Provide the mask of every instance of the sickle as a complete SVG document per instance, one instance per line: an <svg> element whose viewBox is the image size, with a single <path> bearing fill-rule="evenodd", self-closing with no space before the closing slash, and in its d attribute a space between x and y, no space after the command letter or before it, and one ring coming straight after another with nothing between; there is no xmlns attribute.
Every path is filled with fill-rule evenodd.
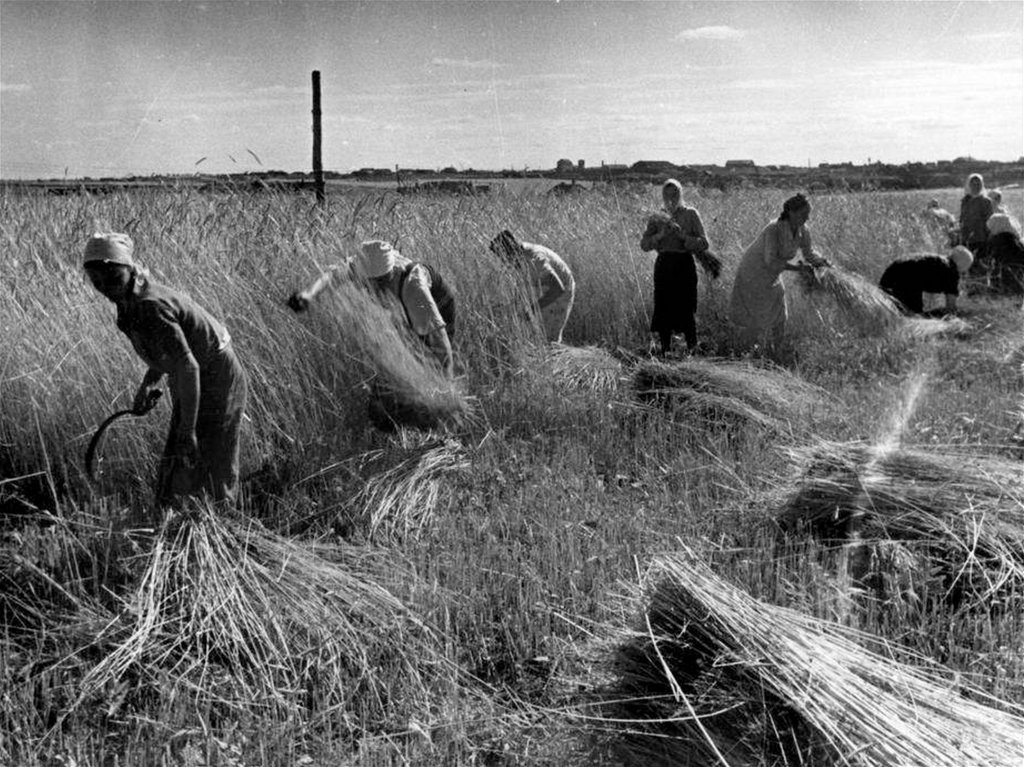
<svg viewBox="0 0 1024 767"><path fill-rule="evenodd" d="M118 419L126 415L142 416L152 410L162 395L162 390L154 389L149 394L143 406L137 410L133 408L118 411L106 418L97 429L88 446L85 455L85 463L86 473L90 481L96 482L94 471L95 454L107 429Z"/></svg>

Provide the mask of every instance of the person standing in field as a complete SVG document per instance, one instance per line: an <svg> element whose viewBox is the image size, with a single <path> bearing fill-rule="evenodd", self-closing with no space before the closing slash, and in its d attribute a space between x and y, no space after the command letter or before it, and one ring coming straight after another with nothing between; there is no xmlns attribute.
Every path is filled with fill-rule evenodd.
<svg viewBox="0 0 1024 767"><path fill-rule="evenodd" d="M223 325L186 295L152 281L146 271L134 260L134 243L128 235L120 233L96 233L85 245L83 268L93 287L117 306L117 328L126 335L148 369L136 393L133 405L140 412L166 375L173 405L169 433L159 467L156 494L157 506L166 506L177 498L206 495L216 501L235 502L239 478L239 434L248 392L247 377L233 350L230 335Z"/></svg>
<svg viewBox="0 0 1024 767"><path fill-rule="evenodd" d="M811 213L810 203L804 195L798 194L787 199L777 220L770 222L747 248L738 267L730 300L730 318L738 331L740 349L747 350L760 346L769 352L775 350L783 339L788 315L788 310L782 275L785 271L811 270L829 263L814 251L807 222ZM791 263L798 251L802 253L806 264Z"/></svg>
<svg viewBox="0 0 1024 767"><path fill-rule="evenodd" d="M697 296L697 279L695 255L706 254L710 247L700 215L696 209L683 204L681 183L674 179L668 179L662 187L663 212L650 216L639 245L644 252L655 250L657 254L654 267L654 308L650 330L659 339L661 356L667 355L671 350L673 332L682 332L689 352L695 351L697 344L696 322Z"/></svg>
<svg viewBox="0 0 1024 767"><path fill-rule="evenodd" d="M564 330L574 302L575 284L572 272L563 259L547 247L518 240L509 230L503 230L489 243L489 250L516 270L521 270L529 285L531 297L539 311L547 340L554 343L561 343Z"/></svg>
<svg viewBox="0 0 1024 767"><path fill-rule="evenodd" d="M365 281L382 299L390 295L401 308L409 327L427 346L448 378L454 377L454 363L451 342L454 336L456 313L456 297L448 284L432 266L415 262L404 256L388 242L380 240L362 242L360 251L347 270L340 266L321 276L308 290L294 293L287 303L296 312L304 311L321 291L326 288L337 274L347 272Z"/></svg>
<svg viewBox="0 0 1024 767"><path fill-rule="evenodd" d="M923 293L945 294L946 311L952 313L956 311L960 280L968 271L973 261L973 256L970 250L964 246L955 246L948 257L939 255L924 255L895 261L886 268L880 280L879 287L894 299L909 313L924 314Z"/></svg>
<svg viewBox="0 0 1024 767"><path fill-rule="evenodd" d="M993 211L992 201L985 195L984 179L980 174L970 174L965 186L965 194L961 201L959 222L960 244L971 250L975 260L972 272L980 274L986 272L988 268L986 243L988 238L986 224Z"/></svg>

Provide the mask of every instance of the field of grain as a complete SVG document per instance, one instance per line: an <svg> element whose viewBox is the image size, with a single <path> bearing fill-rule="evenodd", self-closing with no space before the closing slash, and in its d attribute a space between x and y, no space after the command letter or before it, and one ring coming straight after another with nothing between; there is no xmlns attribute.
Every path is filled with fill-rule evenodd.
<svg viewBox="0 0 1024 767"><path fill-rule="evenodd" d="M989 297L975 284L961 300L961 323L864 323L824 293L789 284L791 319L784 368L732 356L727 301L739 255L790 194L783 190L687 191L725 268L717 282L701 278L698 330L705 360L664 372L645 360L653 258L637 247L647 214L659 204L658 187L604 188L566 198L497 191L476 197L335 193L321 209L309 197L144 190L89 197L0 196L0 764L51 765L625 764L854 765L1018 764L1024 750L1024 490L1015 431L1022 418L1020 373L1003 360L1024 343L1019 299ZM155 280L183 289L227 324L252 384L243 438L243 504L236 514L216 514L198 505L159 519L148 510L149 488L169 415L167 404L108 433L99 482L87 482L81 459L93 430L109 414L129 405L144 368L114 324L114 308L82 278L80 250L93 230L127 230ZM367 420L368 389L383 366L416 369L388 315L344 286L300 316L284 300L370 237L390 238L405 254L438 267L459 293L456 373L468 414L448 431L380 433ZM874 284L891 258L940 248L920 215L929 196L955 211L958 191L814 196L810 227L829 260ZM562 255L576 273L577 299L564 339L574 350L545 348L514 282L487 251L488 240L505 227ZM840 517L859 520L825 536L812 522ZM936 754L873 746L901 741L934 745ZM1019 219L1024 201L1016 189L1004 201ZM693 379L720 387L695 398Z"/></svg>

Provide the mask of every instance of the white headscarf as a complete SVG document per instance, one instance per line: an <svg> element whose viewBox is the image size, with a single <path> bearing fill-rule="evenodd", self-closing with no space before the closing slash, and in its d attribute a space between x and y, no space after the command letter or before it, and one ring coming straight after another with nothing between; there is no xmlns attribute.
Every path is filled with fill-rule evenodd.
<svg viewBox="0 0 1024 767"><path fill-rule="evenodd" d="M399 254L390 243L380 240L362 242L361 252L357 259L358 268L364 277L371 279L382 277L390 272L395 265L396 258Z"/></svg>
<svg viewBox="0 0 1024 767"><path fill-rule="evenodd" d="M671 215L677 208L682 206L683 202L683 195L681 183L675 179L668 179L663 185L662 190L668 187L674 187L678 193L678 201L676 207L671 209L666 208L667 212Z"/></svg>
<svg viewBox="0 0 1024 767"><path fill-rule="evenodd" d="M91 261L100 261L131 266L135 264L133 259L134 243L129 235L121 233L94 233L87 242L84 252L83 263Z"/></svg>
<svg viewBox="0 0 1024 767"><path fill-rule="evenodd" d="M981 174L975 174L970 175L965 183L965 196L972 197L982 196L985 192L984 180ZM976 194L971 190L970 186L972 179L978 179L980 183L980 188Z"/></svg>

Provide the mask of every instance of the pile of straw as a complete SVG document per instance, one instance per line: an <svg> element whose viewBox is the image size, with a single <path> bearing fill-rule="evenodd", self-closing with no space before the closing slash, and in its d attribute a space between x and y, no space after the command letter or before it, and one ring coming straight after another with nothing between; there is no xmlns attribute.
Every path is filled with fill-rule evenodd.
<svg viewBox="0 0 1024 767"><path fill-rule="evenodd" d="M669 407L674 417L704 421L740 421L775 430L788 430L800 421L807 411L824 401L826 393L783 368L742 361L707 358L690 358L677 362L642 360L633 370L633 381L636 394L640 400Z"/></svg>
<svg viewBox="0 0 1024 767"><path fill-rule="evenodd" d="M395 561L376 561L369 552L355 548L304 545L272 534L255 523L229 519L198 505L164 522L141 561L142 570L134 589L125 599L121 616L94 640L107 651L82 682L79 706L105 699L113 711L124 701L116 698L119 691L159 689L161 696L183 699L233 712L290 715L300 708L351 710L356 702L365 707L385 707L396 678L403 679L403 694L425 697L425 681L419 674L440 659L432 635L383 584L400 577ZM385 710L366 711L371 717L386 715Z"/></svg>
<svg viewBox="0 0 1024 767"><path fill-rule="evenodd" d="M812 271L801 272L801 278L798 282L809 297L828 296L844 318L864 334L876 335L883 333L899 324L902 314L896 303L882 290L860 275L834 265Z"/></svg>
<svg viewBox="0 0 1024 767"><path fill-rule="evenodd" d="M546 361L554 378L559 382L572 389L611 393L617 390L623 378L623 367L619 360L602 348L595 346L577 347L557 344L546 348Z"/></svg>
<svg viewBox="0 0 1024 767"><path fill-rule="evenodd" d="M804 764L867 767L1012 767L1024 760L1024 709L952 680L922 658L913 666L897 661L871 637L794 610L762 603L721 579L690 554L656 559L643 580L644 603L642 629L620 645L612 661L613 682L601 692L600 716L590 722L598 748L620 765L719 765ZM901 649L900 657L911 658L913 654Z"/></svg>
<svg viewBox="0 0 1024 767"><path fill-rule="evenodd" d="M1024 475L1019 462L989 457L934 453L898 448L876 448L860 443L825 443L791 451L801 473L796 489L784 500L775 517L780 529L788 533L804 530L831 541L858 540L866 546L886 545L891 541L921 544L925 556L921 571L942 578L944 591L952 597L988 600L999 593L1019 593L1024 586Z"/></svg>
<svg viewBox="0 0 1024 767"><path fill-rule="evenodd" d="M364 486L347 505L349 514L365 521L369 537L374 540L397 540L418 535L433 522L446 476L469 467L462 444L450 439L442 442L436 441L402 452L397 462L382 451L371 464L390 462L389 466L372 474L366 481Z"/></svg>

